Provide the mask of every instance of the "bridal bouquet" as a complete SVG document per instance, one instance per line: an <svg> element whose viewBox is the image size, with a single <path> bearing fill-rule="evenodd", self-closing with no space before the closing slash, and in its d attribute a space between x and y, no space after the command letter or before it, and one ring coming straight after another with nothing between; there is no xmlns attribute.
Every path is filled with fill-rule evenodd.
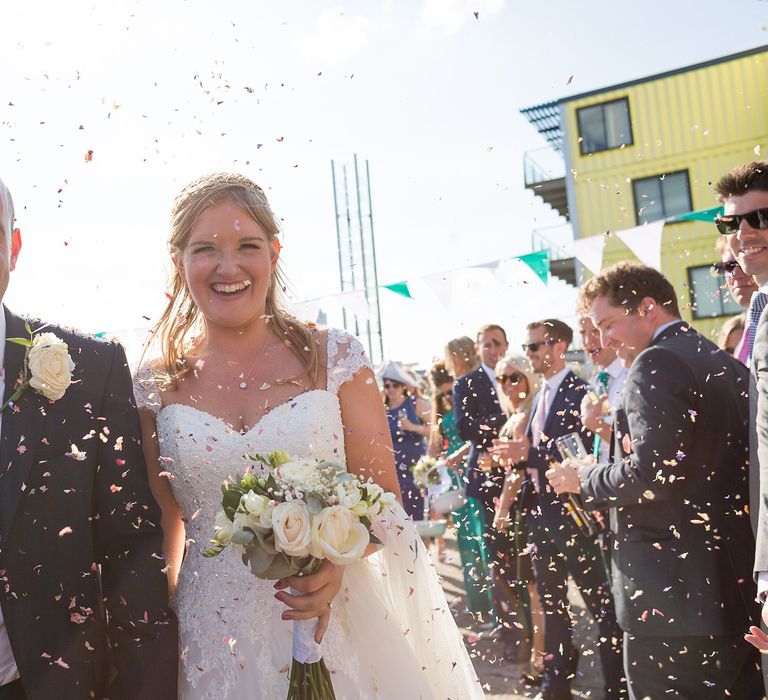
<svg viewBox="0 0 768 700"><path fill-rule="evenodd" d="M212 547L203 554L209 557L216 556L231 544L241 547L243 561L256 577L273 580L293 575L315 573L326 558L339 566L361 560L369 543L380 543L370 531L373 523L395 502L395 497L371 481L365 481L348 473L339 464L292 456L276 450L265 457L246 455L247 472L234 483L225 483L222 487L222 507L215 519ZM335 698L328 670L322 659L322 648L314 642L316 620L293 622L293 658L288 696L289 700L326 700Z"/></svg>
<svg viewBox="0 0 768 700"><path fill-rule="evenodd" d="M412 471L415 485L420 488L427 488L441 484L441 476L438 463L436 459L428 456L423 456L409 469Z"/></svg>

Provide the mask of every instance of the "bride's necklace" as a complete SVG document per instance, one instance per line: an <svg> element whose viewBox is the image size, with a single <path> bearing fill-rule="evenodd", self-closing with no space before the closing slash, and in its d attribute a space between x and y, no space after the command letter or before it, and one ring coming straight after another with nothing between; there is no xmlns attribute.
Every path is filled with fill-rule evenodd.
<svg viewBox="0 0 768 700"><path fill-rule="evenodd" d="M249 385L248 383L255 368L264 355L270 345L271 337L268 335L264 343L260 349L253 363L247 373L242 373L237 377L240 379L238 386L240 390L246 390ZM222 367L228 364L231 366L230 361L221 361L219 363Z"/></svg>
<svg viewBox="0 0 768 700"><path fill-rule="evenodd" d="M268 335L264 344L260 350L254 362L247 373L244 375L240 375L241 380L238 385L241 390L246 390L248 387L248 382L256 366L261 359L270 344L270 337Z"/></svg>

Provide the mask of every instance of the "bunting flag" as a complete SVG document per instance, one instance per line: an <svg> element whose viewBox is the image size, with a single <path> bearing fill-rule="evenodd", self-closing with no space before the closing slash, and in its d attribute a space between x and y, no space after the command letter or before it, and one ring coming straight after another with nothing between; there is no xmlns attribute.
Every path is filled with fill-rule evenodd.
<svg viewBox="0 0 768 700"><path fill-rule="evenodd" d="M412 298L408 285L407 281L402 281L391 284L383 285L384 288L389 290L401 296L408 298Z"/></svg>
<svg viewBox="0 0 768 700"><path fill-rule="evenodd" d="M718 216L722 216L723 212L723 206L717 206L711 208L692 212L672 217L666 220L669 222L690 221L699 221L713 223Z"/></svg>
<svg viewBox="0 0 768 700"><path fill-rule="evenodd" d="M616 232L616 235L642 263L661 271L661 248L664 219Z"/></svg>
<svg viewBox="0 0 768 700"><path fill-rule="evenodd" d="M574 240L571 245L574 257L578 259L589 271L596 275L600 273L602 269L605 238L604 234L599 234Z"/></svg>
<svg viewBox="0 0 768 700"><path fill-rule="evenodd" d="M539 278L545 285L549 283L550 269L549 251L543 250L522 256L518 256L518 259L529 267Z"/></svg>

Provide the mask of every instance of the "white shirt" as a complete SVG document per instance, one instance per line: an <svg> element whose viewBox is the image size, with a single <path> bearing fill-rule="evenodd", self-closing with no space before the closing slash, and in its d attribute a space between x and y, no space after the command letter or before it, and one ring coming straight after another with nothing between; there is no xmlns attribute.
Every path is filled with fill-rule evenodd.
<svg viewBox="0 0 768 700"><path fill-rule="evenodd" d="M665 330L673 325L681 322L681 319L676 319L666 323L658 327L654 333L652 340L654 340Z"/></svg>
<svg viewBox="0 0 768 700"><path fill-rule="evenodd" d="M592 385L596 387L597 377L600 371L604 371L608 373L607 390L607 398L610 411L610 416L606 416L604 419L607 424L612 426L615 419L616 410L621 407L624 384L628 373L628 368L624 367L620 359L617 357L606 367L596 372L591 381ZM610 441L601 439L598 458L598 463L603 464L609 463L610 459Z"/></svg>
<svg viewBox="0 0 768 700"><path fill-rule="evenodd" d="M498 382L497 380L495 370L483 363L481 363L481 367L486 373L488 375L498 396L499 390Z"/></svg>
<svg viewBox="0 0 768 700"><path fill-rule="evenodd" d="M768 572L762 571L758 573L757 585L758 601L764 601L768 592ZM768 293L768 283L767 283L759 287L758 292Z"/></svg>
<svg viewBox="0 0 768 700"><path fill-rule="evenodd" d="M18 679L19 675L4 622L1 608L0 611L0 686ZM0 337L2 340L0 343L0 368L2 368L2 372L0 372L0 407L2 404L2 400L5 390L5 369L4 364L6 339L6 321L4 309L0 304ZM0 435L2 430L2 413L0 413Z"/></svg>
<svg viewBox="0 0 768 700"><path fill-rule="evenodd" d="M569 367L565 367L554 375L544 381L549 390L547 403L544 407L544 423L545 423L556 394L565 378L570 371ZM532 417L532 425L536 425L536 415L541 407L539 399L537 397L536 406L537 407ZM534 444L536 444L537 436L533 436ZM543 386L540 392L545 391Z"/></svg>

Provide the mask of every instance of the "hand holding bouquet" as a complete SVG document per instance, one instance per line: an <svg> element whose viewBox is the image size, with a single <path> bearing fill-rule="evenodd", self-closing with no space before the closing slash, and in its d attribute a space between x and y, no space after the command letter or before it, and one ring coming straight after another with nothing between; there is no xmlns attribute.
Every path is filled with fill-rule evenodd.
<svg viewBox="0 0 768 700"><path fill-rule="evenodd" d="M410 469L413 474L414 482L417 487L425 489L440 484L441 480L441 476L439 470L437 461L434 457L422 456Z"/></svg>
<svg viewBox="0 0 768 700"><path fill-rule="evenodd" d="M245 474L234 483L225 483L222 487L222 509L216 517L211 548L205 552L205 556L218 556L228 545L242 546L243 561L257 577L270 580L317 572L324 558L340 566L362 559L369 544L379 542L370 532L373 523L395 502L395 497L371 481L364 481L346 472L340 465L326 461L293 457L282 451L274 451L265 457L245 455L247 467ZM288 698L334 698L330 677L323 661L321 646L314 641L315 620L304 621L294 620L293 655Z"/></svg>

